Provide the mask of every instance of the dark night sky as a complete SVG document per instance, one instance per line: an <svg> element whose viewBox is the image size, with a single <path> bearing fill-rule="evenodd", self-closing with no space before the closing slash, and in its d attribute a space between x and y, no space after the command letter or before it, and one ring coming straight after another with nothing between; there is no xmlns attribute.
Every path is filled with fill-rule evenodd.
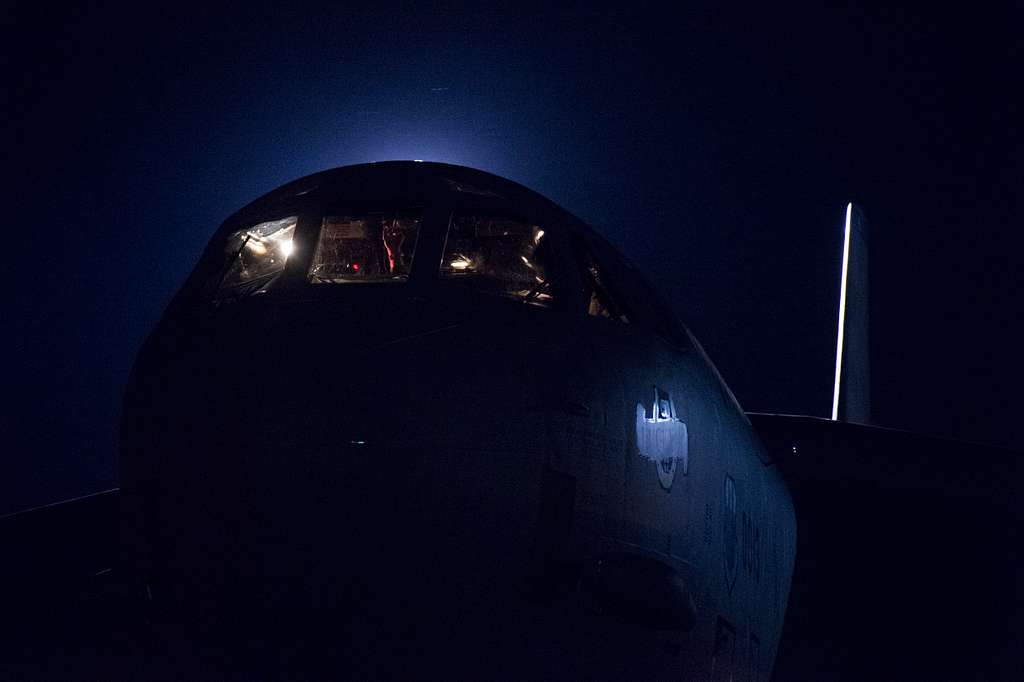
<svg viewBox="0 0 1024 682"><path fill-rule="evenodd" d="M74 10L23 2L3 11L3 115L8 220L3 314L5 367L0 512L116 485L116 425L121 390L135 352L221 219L257 195L295 177L332 166L395 158L420 158L474 166L525 183L582 216L648 272L703 343L746 409L825 415L830 407L843 208L849 199L861 203L871 224L875 413L879 424L1020 448L1021 314L1022 111L1014 97L1022 84L1021 9L996 3L903 5L851 3L826 8L683 6L671 14L593 8L506 12L439 5L413 10L359 10L347 5L279 9L253 4L240 15L218 5L145 7L84 3Z"/></svg>

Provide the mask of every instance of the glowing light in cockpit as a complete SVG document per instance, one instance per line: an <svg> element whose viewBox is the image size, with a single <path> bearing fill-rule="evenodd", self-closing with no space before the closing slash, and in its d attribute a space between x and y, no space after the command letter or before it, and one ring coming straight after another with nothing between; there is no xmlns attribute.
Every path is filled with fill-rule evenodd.
<svg viewBox="0 0 1024 682"><path fill-rule="evenodd" d="M266 254L267 250L261 239L259 237L250 234L244 245L257 256L262 256Z"/></svg>
<svg viewBox="0 0 1024 682"><path fill-rule="evenodd" d="M291 239L280 242L279 250L284 259L287 259L292 254L294 249L294 243Z"/></svg>

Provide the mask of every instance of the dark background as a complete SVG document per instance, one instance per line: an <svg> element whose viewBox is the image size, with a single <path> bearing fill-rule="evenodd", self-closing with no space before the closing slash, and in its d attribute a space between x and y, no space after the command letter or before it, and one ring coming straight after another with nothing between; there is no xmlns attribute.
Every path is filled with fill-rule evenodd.
<svg viewBox="0 0 1024 682"><path fill-rule="evenodd" d="M871 226L874 412L878 424L1023 449L1018 388L1024 376L1020 337L1022 169L1020 4L850 3L819 7L684 5L669 13L579 6L508 10L432 5L361 8L347 4L277 8L257 3L147 6L87 3L71 8L21 2L4 8L2 49L5 216L1 513L116 485L116 427L121 391L135 352L220 221L244 203L292 178L329 167L373 160L418 158L469 165L509 177L545 194L588 221L646 270L708 350L746 409L824 415L830 411L843 211L847 200L860 203Z"/></svg>

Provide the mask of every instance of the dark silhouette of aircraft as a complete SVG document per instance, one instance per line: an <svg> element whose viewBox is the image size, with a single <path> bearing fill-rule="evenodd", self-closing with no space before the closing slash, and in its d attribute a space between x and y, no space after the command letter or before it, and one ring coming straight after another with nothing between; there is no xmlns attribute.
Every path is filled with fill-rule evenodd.
<svg viewBox="0 0 1024 682"><path fill-rule="evenodd" d="M12 669L48 676L107 673L407 678L577 678L745 680L827 678L914 674L934 670L966 677L1013 677L1020 635L1009 625L1018 608L992 607L1020 589L1013 563L983 558L996 546L1016 556L1017 502L1014 454L836 421L744 413L701 347L635 267L574 216L522 186L480 171L437 163L386 162L333 169L294 181L254 201L224 222L139 354L125 393L119 490L1 519L7 543L25 556L4 578L18 615L8 636ZM861 401L865 395L865 349L842 370ZM857 596L882 591L886 602L866 612ZM959 645L958 655L936 659L935 645ZM846 414L868 414L858 402Z"/></svg>

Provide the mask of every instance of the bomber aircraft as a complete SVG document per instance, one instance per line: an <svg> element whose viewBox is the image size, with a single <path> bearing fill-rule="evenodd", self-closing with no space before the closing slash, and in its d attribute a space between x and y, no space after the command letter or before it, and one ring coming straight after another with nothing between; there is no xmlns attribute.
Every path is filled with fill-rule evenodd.
<svg viewBox="0 0 1024 682"><path fill-rule="evenodd" d="M6 520L27 538L90 515L120 522L97 559L94 543L74 554L94 585L110 555L117 554L116 616L121 634L144 622L149 640L126 647L142 669L359 678L527 678L767 680L779 655L794 572L801 491L851 477L845 468L862 450L840 458L814 457L865 428L824 420L745 414L698 342L634 266L582 221L535 192L486 172L446 164L400 161L343 167L300 178L256 199L224 222L138 355L123 401L120 492L70 503L79 513L43 509ZM26 566L69 566L63 542ZM837 614L803 605L799 616L835 623ZM823 575L843 576L832 561ZM813 525L823 543L833 535Z"/></svg>

